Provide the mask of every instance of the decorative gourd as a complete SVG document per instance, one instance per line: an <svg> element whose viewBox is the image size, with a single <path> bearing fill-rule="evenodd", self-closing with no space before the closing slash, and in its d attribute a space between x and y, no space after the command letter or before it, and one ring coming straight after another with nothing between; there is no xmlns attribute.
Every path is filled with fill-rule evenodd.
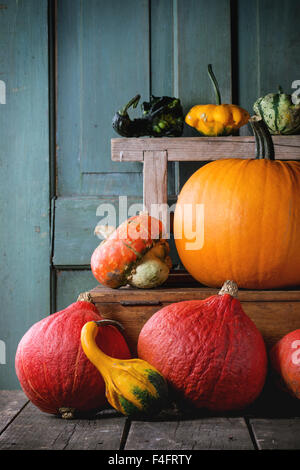
<svg viewBox="0 0 300 470"><path fill-rule="evenodd" d="M91 302L87 294L79 297L78 301L72 304L65 309L49 316L36 323L28 330L19 343L16 354L15 361L16 373L22 388L31 402L44 412L52 414L58 414L65 418L73 418L77 413L95 411L107 406L104 381L96 369L87 358L82 349L80 341L81 330L84 324L89 321L100 321L101 317L96 307ZM115 326L101 326L97 331L96 343L107 353L123 359L129 359L131 356L124 338Z"/></svg>
<svg viewBox="0 0 300 470"><path fill-rule="evenodd" d="M255 113L263 119L268 127L270 134L282 134L284 135L295 134L300 134L300 103L295 105L292 101L292 95L283 93L282 87L279 87L277 93L270 93L258 99L254 104L253 108Z"/></svg>
<svg viewBox="0 0 300 470"><path fill-rule="evenodd" d="M186 402L195 407L219 411L241 409L253 402L260 393L265 381L267 366L267 358L265 346L262 336L252 321L244 312L240 303L235 297L237 293L237 286L233 281L227 281L219 293L201 301L183 301L166 306L154 314L146 323L141 330L138 341L138 356L149 362L161 372L169 384L176 400Z"/></svg>
<svg viewBox="0 0 300 470"><path fill-rule="evenodd" d="M103 377L106 385L106 396L109 403L117 410L125 415L132 416L141 416L152 415L158 412L166 403L168 391L167 390L167 385L162 375L152 366L148 363L139 359L121 360L104 354L99 348L95 340L101 321L92 321L85 324L82 329L81 336L81 341L82 347L86 355L98 370Z"/></svg>
<svg viewBox="0 0 300 470"><path fill-rule="evenodd" d="M177 250L182 263L190 274L201 283L213 287L219 287L229 278L235 279L240 288L261 289L278 288L300 284L300 163L295 161L284 161L274 160L274 149L271 137L263 120L255 116L250 120L256 140L256 159L231 158L218 160L205 165L193 174L183 187L178 199L174 216L174 234ZM203 219L197 208L203 207ZM195 244L196 238L196 234L201 243Z"/></svg>
<svg viewBox="0 0 300 470"><path fill-rule="evenodd" d="M270 352L270 357L271 363L282 387L294 397L300 400L300 328L287 334L273 346Z"/></svg>
<svg viewBox="0 0 300 470"><path fill-rule="evenodd" d="M91 259L91 269L96 279L103 285L113 288L117 288L127 284L140 288L151 288L156 287L164 283L168 277L170 269L172 265L169 255L169 246L167 241L163 238L163 227L161 222L145 213L140 214L132 217L123 223L104 240L100 244L95 250Z"/></svg>
<svg viewBox="0 0 300 470"><path fill-rule="evenodd" d="M184 117L182 107L179 99L172 97L165 96L161 97L156 97L152 95L149 102L143 102L141 107L142 109L142 117L131 120L128 114L128 109L131 107L136 108L140 99L140 95L136 95L121 109L115 113L112 123L113 129L119 134L124 137L134 137L147 136L158 137L171 136L180 137L183 131Z"/></svg>
<svg viewBox="0 0 300 470"><path fill-rule="evenodd" d="M223 136L232 134L248 122L250 115L245 109L233 104L221 104L221 97L218 84L215 76L212 70L212 66L208 64L208 73L213 85L216 97L216 104L196 105L192 107L185 118L185 123L194 128L203 135L208 136Z"/></svg>

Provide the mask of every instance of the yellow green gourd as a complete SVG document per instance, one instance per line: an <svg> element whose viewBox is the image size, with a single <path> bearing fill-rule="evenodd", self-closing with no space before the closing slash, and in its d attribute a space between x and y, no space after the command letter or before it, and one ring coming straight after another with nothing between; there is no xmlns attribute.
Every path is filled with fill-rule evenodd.
<svg viewBox="0 0 300 470"><path fill-rule="evenodd" d="M86 323L81 330L81 344L84 352L88 358L95 366L103 377L106 387L106 397L111 406L123 414L129 416L150 416L156 414L166 405L168 392L166 381L159 371L145 361L140 359L136 359L122 360L111 357L102 352L96 344L96 339L98 327L104 324L108 324L120 326L117 322L108 320L103 320L99 321L91 321Z"/></svg>

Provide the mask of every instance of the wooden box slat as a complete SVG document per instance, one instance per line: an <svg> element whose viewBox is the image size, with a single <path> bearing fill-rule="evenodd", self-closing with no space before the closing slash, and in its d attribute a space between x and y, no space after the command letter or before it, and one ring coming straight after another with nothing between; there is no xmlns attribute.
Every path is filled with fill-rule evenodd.
<svg viewBox="0 0 300 470"><path fill-rule="evenodd" d="M99 286L90 291L93 301L103 317L119 321L125 328L125 337L133 354L137 354L136 347L139 334L142 327L153 314L165 306L175 302L190 300L202 300L216 293L220 290L201 286L191 279L189 275L182 274L171 274L167 284L157 289L135 289L128 286L117 290ZM261 331L268 349L285 334L300 327L300 289L272 290L247 290L241 289L238 296L246 313ZM180 277L182 286L176 285ZM192 286L187 285L190 280Z"/></svg>
<svg viewBox="0 0 300 470"><path fill-rule="evenodd" d="M111 139L111 156L113 161L144 161L144 152L166 151L168 161L178 161L182 162L193 161L210 161L225 158L254 158L255 154L255 145L253 136L231 136L227 137L190 137L168 138L117 138ZM290 136L272 136L275 149L275 158L283 160L300 160L300 135Z"/></svg>

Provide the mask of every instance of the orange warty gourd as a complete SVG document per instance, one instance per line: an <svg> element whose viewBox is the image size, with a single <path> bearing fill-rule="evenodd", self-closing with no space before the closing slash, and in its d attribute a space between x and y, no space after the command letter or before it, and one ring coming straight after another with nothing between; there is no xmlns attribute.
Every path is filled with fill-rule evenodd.
<svg viewBox="0 0 300 470"><path fill-rule="evenodd" d="M212 162L204 166L194 173L183 187L178 199L174 217L174 233L177 250L182 262L189 273L201 283L213 287L219 287L230 277L242 288L258 289L277 288L300 284L300 163L295 161L280 161L274 159L274 148L272 139L264 123L260 118L253 117L249 120L253 128L256 144L256 158L250 159L228 158Z"/></svg>

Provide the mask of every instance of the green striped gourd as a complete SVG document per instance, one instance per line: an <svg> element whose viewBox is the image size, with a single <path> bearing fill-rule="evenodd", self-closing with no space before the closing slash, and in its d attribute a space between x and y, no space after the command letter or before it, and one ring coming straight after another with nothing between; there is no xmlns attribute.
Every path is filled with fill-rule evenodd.
<svg viewBox="0 0 300 470"><path fill-rule="evenodd" d="M81 344L84 352L88 358L95 366L103 377L106 388L106 397L111 406L126 416L151 416L157 413L166 405L168 392L167 384L163 376L152 366L146 361L139 359L120 360L106 355L100 349L96 343L97 329L106 323L111 325L120 326L117 322L109 320L87 322L83 327L81 333Z"/></svg>
<svg viewBox="0 0 300 470"><path fill-rule="evenodd" d="M275 135L278 134L287 135L300 133L300 104L293 104L291 95L283 93L282 89L280 86L277 93L270 93L265 96L258 99L254 104L253 108L255 113L264 120L271 134Z"/></svg>

